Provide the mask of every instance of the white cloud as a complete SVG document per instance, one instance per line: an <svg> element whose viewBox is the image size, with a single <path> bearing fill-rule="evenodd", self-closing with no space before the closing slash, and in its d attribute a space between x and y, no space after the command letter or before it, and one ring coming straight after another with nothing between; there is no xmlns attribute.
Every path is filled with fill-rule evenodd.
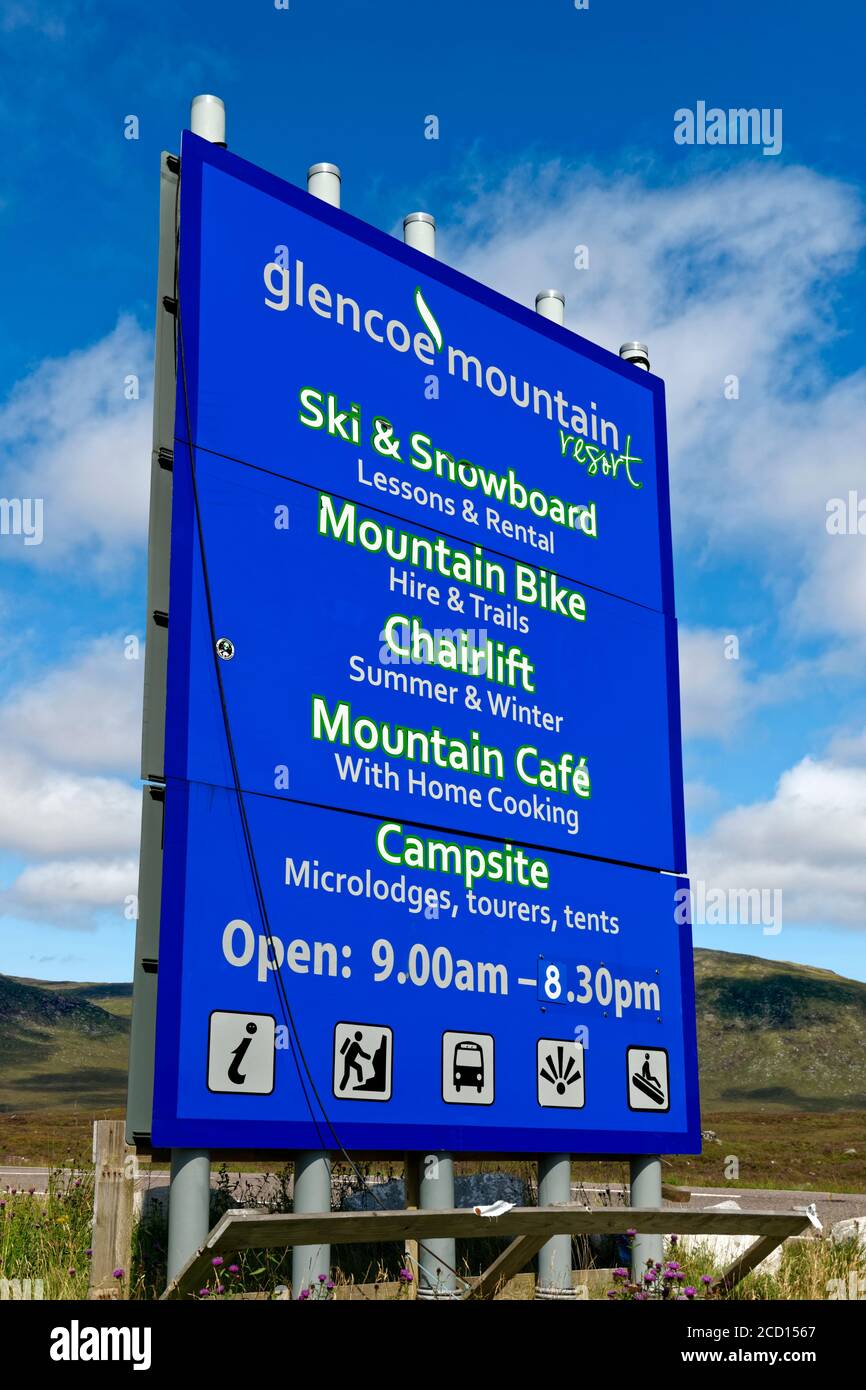
<svg viewBox="0 0 866 1390"><path fill-rule="evenodd" d="M30 751L35 758L66 767L115 771L131 777L136 775L141 734L143 647L138 659L126 659L123 635L95 637L87 644L79 657L68 665L51 669L29 686L15 689L0 706L0 724L4 739Z"/></svg>
<svg viewBox="0 0 866 1390"><path fill-rule="evenodd" d="M15 687L0 707L0 850L33 857L0 898L0 915L33 918L71 926L92 926L95 912L119 903L135 889L141 801L140 791L123 778L135 778L140 732L142 660L126 661L121 636L94 638L71 664L50 669L32 685Z"/></svg>
<svg viewBox="0 0 866 1390"><path fill-rule="evenodd" d="M735 634L703 628L690 628L681 625L678 631L682 725L684 737L727 739L760 709L807 698L819 675L840 677L850 674L847 664L836 651L789 662L777 670L759 670L756 661L743 655L743 651L759 652L762 645L760 637L750 632Z"/></svg>
<svg viewBox="0 0 866 1390"><path fill-rule="evenodd" d="M771 798L724 812L704 835L690 840L689 857L692 877L716 888L783 890L784 921L848 925L862 928L866 923L866 765L848 764L831 755L823 760L808 756L782 774Z"/></svg>
<svg viewBox="0 0 866 1390"><path fill-rule="evenodd" d="M683 736L724 737L731 733L745 716L753 698L746 676L746 668L743 660L725 657L725 641L728 634L705 629L691 629L680 626L679 645Z"/></svg>
<svg viewBox="0 0 866 1390"><path fill-rule="evenodd" d="M826 533L826 499L862 485L863 459L856 446L866 405L866 375L852 350L852 373L835 381L822 370L821 353L835 335L834 311L841 276L851 270L864 241L863 210L853 188L802 168L720 169L717 175L667 188L652 188L635 176L603 179L589 170L519 168L492 190L479 185L472 203L443 242L445 255L465 270L527 305L549 283L566 290L568 326L615 351L626 338L647 341L654 370L666 380L676 539L712 564L732 562L750 566L801 628L866 641L866 537L857 557ZM589 247L590 269L574 270L573 247ZM739 399L724 399L725 377L739 377Z"/></svg>
<svg viewBox="0 0 866 1390"><path fill-rule="evenodd" d="M3 849L43 856L128 852L138 843L140 817L140 793L118 778L85 775L40 762L26 753L7 747L0 754L0 845Z"/></svg>
<svg viewBox="0 0 866 1390"><path fill-rule="evenodd" d="M689 779L684 784L684 796L687 813L694 816L717 806L719 799L719 794L717 789L701 779Z"/></svg>
<svg viewBox="0 0 866 1390"><path fill-rule="evenodd" d="M151 440L151 339L132 318L122 317L112 332L94 345L63 358L47 360L16 386L0 410L0 476L5 496L44 499L44 539L41 545L5 549L7 556L57 567L74 557L78 567L107 575L127 566L146 542ZM138 377L140 399L125 399L125 381L128 376Z"/></svg>
<svg viewBox="0 0 866 1390"><path fill-rule="evenodd" d="M101 860L80 858L29 865L0 896L0 914L21 918L49 919L54 925L67 925L81 928L95 926L95 915L101 912L114 912L119 918L125 911L125 900L137 892L138 863L134 857Z"/></svg>

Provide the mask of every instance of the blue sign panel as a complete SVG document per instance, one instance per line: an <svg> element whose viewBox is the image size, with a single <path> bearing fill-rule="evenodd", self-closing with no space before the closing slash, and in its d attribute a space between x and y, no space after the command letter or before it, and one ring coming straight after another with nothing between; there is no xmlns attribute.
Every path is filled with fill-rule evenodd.
<svg viewBox="0 0 866 1390"><path fill-rule="evenodd" d="M230 790L170 780L167 788L160 970L159 1037L152 1140L162 1146L333 1148L338 1141L349 1148L539 1152L693 1152L700 1147L686 880L546 851L537 851L249 794L244 797L271 932L265 933L252 885L236 795ZM278 968L286 1004L275 986Z"/></svg>
<svg viewBox="0 0 866 1390"><path fill-rule="evenodd" d="M546 570L443 538L378 511L211 455L199 454L195 470L212 605L219 634L231 641L235 654L220 667L242 787L253 791L554 847L675 871L685 869L674 622L664 615L595 590L579 590ZM168 775L232 785L187 468L180 449L175 474L169 663L171 710L166 752Z"/></svg>
<svg viewBox="0 0 866 1390"><path fill-rule="evenodd" d="M663 385L659 379L346 214L188 133L183 141L181 292L187 394L179 399L177 434L205 449L239 459L542 567L571 579L673 614Z"/></svg>
<svg viewBox="0 0 866 1390"><path fill-rule="evenodd" d="M677 663L661 383L608 353L189 134L182 144L176 446L174 453L165 771L167 776L153 1142L168 1146L555 1152L692 1152L699 1146L691 952L684 844Z"/></svg>

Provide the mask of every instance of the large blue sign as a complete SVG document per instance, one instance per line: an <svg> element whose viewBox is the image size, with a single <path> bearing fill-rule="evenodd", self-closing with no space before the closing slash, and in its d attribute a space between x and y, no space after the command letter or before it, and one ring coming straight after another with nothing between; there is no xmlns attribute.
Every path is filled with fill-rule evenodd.
<svg viewBox="0 0 866 1390"><path fill-rule="evenodd" d="M690 928L688 924L677 674L662 386L660 381L219 149L186 134L182 148L177 398L166 743L166 807L153 1140L159 1145L606 1152L694 1151L699 1146Z"/></svg>
<svg viewBox="0 0 866 1390"><path fill-rule="evenodd" d="M204 453L196 459L197 486L214 612L235 653L220 666L242 786L252 791L554 847L674 871L685 869L674 622L664 615L595 590L566 585L556 575L479 548L477 553L373 509ZM187 467L176 468L169 666L172 719L168 730L166 765L169 776L232 785ZM454 578L458 560L469 555L469 579Z"/></svg>
<svg viewBox="0 0 866 1390"><path fill-rule="evenodd" d="M342 1143L349 1148L495 1151L672 1152L699 1147L690 930L685 922L686 880L548 851L537 851L246 794L244 804L256 848L271 937L264 931L249 873L236 796L232 790L170 781L167 788L160 988L160 1030L153 1129L155 1144L219 1147L335 1147L322 1110ZM292 1009L286 1018L274 984L278 968ZM297 1055L294 1029L303 1044L304 1062Z"/></svg>
<svg viewBox="0 0 866 1390"><path fill-rule="evenodd" d="M177 434L199 446L393 513L411 521L555 570L558 574L670 613L674 612L663 386L662 381L341 211L188 134L183 146L181 297L188 396L177 416Z"/></svg>

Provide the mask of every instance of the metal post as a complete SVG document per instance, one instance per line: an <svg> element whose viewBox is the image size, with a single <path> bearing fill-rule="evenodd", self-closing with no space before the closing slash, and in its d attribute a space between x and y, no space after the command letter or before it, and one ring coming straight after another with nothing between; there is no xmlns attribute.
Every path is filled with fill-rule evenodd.
<svg viewBox="0 0 866 1390"><path fill-rule="evenodd" d="M187 1262L205 1243L210 1228L209 1217L210 1195L210 1163L208 1151L189 1149L172 1149L171 1154L167 1273L169 1282L176 1277Z"/></svg>
<svg viewBox="0 0 866 1390"><path fill-rule="evenodd" d="M424 212L415 212L406 216L403 221L404 243L434 258L436 254L436 224L433 216Z"/></svg>
<svg viewBox="0 0 866 1390"><path fill-rule="evenodd" d="M560 1299L574 1297L572 1281L572 1243L570 1235L559 1235L553 1237L543 1245L538 1255L536 1297L542 1299ZM541 1156L538 1161L538 1206L567 1205L571 1200L571 1154L554 1153ZM536 295L535 308L540 315L561 325L565 322L565 296L560 290L548 289Z"/></svg>
<svg viewBox="0 0 866 1390"><path fill-rule="evenodd" d="M557 1235L548 1240L539 1251L536 1284L536 1299L561 1299L575 1297L572 1281L572 1240L570 1235ZM569 1205L571 1198L571 1155L555 1153L541 1156L538 1161L538 1203L540 1207Z"/></svg>
<svg viewBox="0 0 866 1390"><path fill-rule="evenodd" d="M331 1208L331 1159L328 1153L316 1150L300 1152L296 1155L294 1165L293 1210L297 1213L329 1212ZM308 1290L327 1280L330 1270L330 1244L295 1246L292 1255L292 1295L297 1300L304 1290ZM322 161L309 167L307 177L307 189L310 194L335 207L340 207L341 175L338 166Z"/></svg>
<svg viewBox="0 0 866 1390"><path fill-rule="evenodd" d="M630 1206L644 1208L662 1208L662 1174L661 1159L655 1155L632 1156L630 1163ZM632 1280L636 1282L642 1281L649 1261L654 1264L662 1262L664 1243L662 1235L638 1235L633 1238L631 1261Z"/></svg>
<svg viewBox="0 0 866 1390"><path fill-rule="evenodd" d="M340 208L341 192L341 172L337 165L325 162L321 162L309 167L307 175L307 190L310 194L335 207Z"/></svg>
<svg viewBox="0 0 866 1390"><path fill-rule="evenodd" d="M451 1238L421 1238L419 1245L418 1297L425 1300L456 1298L457 1294L455 1239ZM424 1210L454 1209L454 1176L453 1155L441 1151L422 1156L420 1160L419 1193L419 1209Z"/></svg>
<svg viewBox="0 0 866 1390"><path fill-rule="evenodd" d="M328 1154L318 1150L297 1153L294 1165L293 1209L295 1213L318 1213L331 1211L331 1160ZM297 1300L303 1291L328 1279L330 1267L330 1244L294 1246L292 1262L292 1297Z"/></svg>
<svg viewBox="0 0 866 1390"><path fill-rule="evenodd" d="M204 1243L209 1231L210 1183L210 1158L207 1150L173 1149L171 1153L168 1247L168 1280L174 1278L186 1262ZM201 94L192 99L190 117L190 131L213 143L225 147L225 106L220 98L211 94ZM155 392L155 451L159 435L158 423L162 412L174 409L174 390L168 391L158 369ZM162 775L163 729L156 732L156 755L160 764L158 770L142 766L144 775L149 776L155 771ZM142 757L153 753L154 734L149 732L146 717ZM154 464L171 467L173 451L163 447ZM166 600L165 611L167 615L167 560L160 552L162 580ZM160 291L164 276L163 263L164 214L161 221L160 268ZM152 486L151 525L151 545L154 541L154 491ZM164 349L162 353L163 372L172 371ZM162 545L167 545L167 533L163 519ZM164 688L163 684L161 714L164 725ZM174 279L174 248L172 244L172 283ZM167 492L171 482L162 479L162 486ZM166 500L162 509L167 511L170 504ZM177 178L177 168L169 171ZM160 347L159 328L156 341Z"/></svg>
<svg viewBox="0 0 866 1390"><path fill-rule="evenodd" d="M219 146L226 147L226 123L224 102L218 97L210 94L204 94L194 97L191 105L190 128L193 133Z"/></svg>
<svg viewBox="0 0 866 1390"><path fill-rule="evenodd" d="M653 1155L633 1156L630 1161L630 1205L634 1207L662 1208L662 1171L660 1157ZM646 1271L648 1262L659 1263L663 1260L663 1237L659 1235L638 1235L633 1240L631 1263L633 1281L641 1281ZM619 356L645 371L650 371L650 360L646 345L636 341L630 341L620 345Z"/></svg>
<svg viewBox="0 0 866 1390"><path fill-rule="evenodd" d="M420 1239L418 1246L417 1297L422 1300L457 1297L456 1260L456 1244L453 1238ZM454 1174L453 1157L449 1152L441 1151L418 1156L418 1204L421 1211L454 1208ZM425 212L414 212L403 218L404 243L434 259L436 255L436 224L433 216Z"/></svg>

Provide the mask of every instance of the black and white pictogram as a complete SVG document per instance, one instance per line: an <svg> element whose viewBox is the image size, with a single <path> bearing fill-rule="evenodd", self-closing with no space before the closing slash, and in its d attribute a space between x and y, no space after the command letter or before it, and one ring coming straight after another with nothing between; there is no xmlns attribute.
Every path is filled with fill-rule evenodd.
<svg viewBox="0 0 866 1390"><path fill-rule="evenodd" d="M494 1040L492 1035L485 1034L448 1031L443 1034L442 1051L442 1097L445 1102L453 1104L490 1105L494 1099Z"/></svg>
<svg viewBox="0 0 866 1390"><path fill-rule="evenodd" d="M215 1093L269 1095L274 1089L276 1023L274 1016L230 1011L215 1011L210 1014L208 1048L208 1089Z"/></svg>
<svg viewBox="0 0 866 1390"><path fill-rule="evenodd" d="M352 1022L340 1022L334 1028L333 1078L333 1093L337 1098L379 1101L387 1101L391 1098L393 1062L393 1035L390 1027Z"/></svg>
<svg viewBox="0 0 866 1390"><path fill-rule="evenodd" d="M579 1042L572 1040L542 1038L537 1041L537 1095L539 1106L548 1107L581 1109L585 1103L585 1067L584 1046Z"/></svg>
<svg viewBox="0 0 866 1390"><path fill-rule="evenodd" d="M656 1047L629 1047L627 1051L626 1063L629 1107L633 1110L666 1112L670 1106L670 1100L667 1050Z"/></svg>

